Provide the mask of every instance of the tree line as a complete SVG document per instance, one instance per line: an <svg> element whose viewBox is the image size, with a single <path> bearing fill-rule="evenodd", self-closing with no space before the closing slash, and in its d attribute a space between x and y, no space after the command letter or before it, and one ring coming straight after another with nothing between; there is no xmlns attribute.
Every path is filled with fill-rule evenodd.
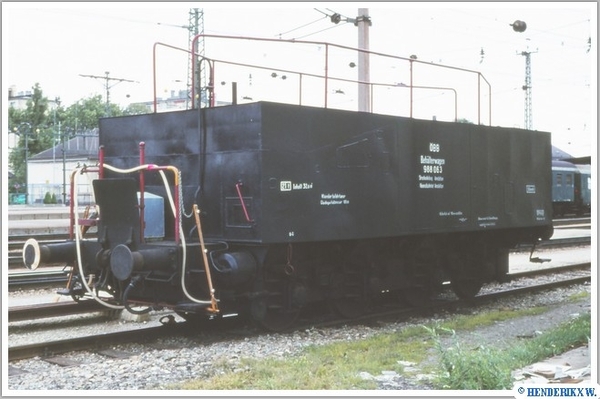
<svg viewBox="0 0 600 399"><path fill-rule="evenodd" d="M51 148L61 142L65 142L79 134L97 129L99 125L99 119L107 115L118 116L149 113L148 109L142 104L132 104L124 109L113 103L106 104L101 95L97 95L81 99L75 103L67 106L63 105L59 99L50 99L44 95L38 82L32 88L32 94L27 101L25 108L20 109L10 106L8 110L8 128L10 132L18 135L18 142L9 154L8 165L13 175L9 185L9 192L18 191L17 187L23 187L26 183L26 167L25 163L26 149L29 157Z"/></svg>

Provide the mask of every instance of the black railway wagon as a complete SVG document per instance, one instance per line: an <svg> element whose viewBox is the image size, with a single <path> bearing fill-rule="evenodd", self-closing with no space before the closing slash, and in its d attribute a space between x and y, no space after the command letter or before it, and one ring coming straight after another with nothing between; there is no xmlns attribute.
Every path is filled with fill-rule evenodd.
<svg viewBox="0 0 600 399"><path fill-rule="evenodd" d="M216 242L223 241L238 247L227 270L262 270L267 258L283 244L279 254L288 254L288 245L301 243L295 256L307 264L300 297L322 298L322 293L313 292L319 283L331 281L334 267L325 263L329 246L338 248L340 259L358 256L390 258L409 241L423 250L418 256L434 250L444 257L464 257L465 250L480 261L494 258L495 254L521 242L533 242L549 236L552 211L550 201L550 139L547 133L428 121L361 113L262 102L254 104L102 120L100 142L105 148L105 162L124 168L132 168L137 162L137 142L145 141L146 162L176 166L181 170L184 208L191 209L191 203L197 203L202 211L205 238ZM375 283L382 291L401 288L401 279L387 281L387 276ZM505 271L506 265L491 266L488 275L496 277ZM162 196L162 186L158 185L147 189ZM184 231L194 230L193 220L189 219ZM279 264L286 265L291 261L280 255ZM388 276L391 271L383 270L373 274ZM437 266L425 265L435 275ZM457 246L462 253L452 253Z"/></svg>
<svg viewBox="0 0 600 399"><path fill-rule="evenodd" d="M85 265L80 274L94 273L99 279L98 285L127 306L169 307L190 320L232 312L247 313L262 326L275 330L290 325L303 308L318 302L327 303L343 316L352 317L366 312L377 297L401 297L413 304L423 304L448 279L459 297L474 297L484 282L503 279L508 270L508 250L517 244L534 243L552 236L551 167L550 133L425 120L266 102L104 119L100 120L101 178L93 183L99 209L98 240L78 241ZM165 200L159 223L164 223L165 237L145 238L139 231L148 228L149 212L141 199L151 195ZM151 166L137 172L138 165L172 166L179 171L167 177L167 186ZM182 208L172 213L166 185ZM71 258L75 251L72 243L61 256ZM70 295L85 293L80 287L69 290Z"/></svg>

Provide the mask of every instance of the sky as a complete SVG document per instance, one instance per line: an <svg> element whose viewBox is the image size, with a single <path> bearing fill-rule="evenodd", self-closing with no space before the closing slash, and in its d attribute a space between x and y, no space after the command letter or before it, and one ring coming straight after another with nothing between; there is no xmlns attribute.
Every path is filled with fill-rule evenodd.
<svg viewBox="0 0 600 399"><path fill-rule="evenodd" d="M358 47L358 28L347 18L357 18L359 6L367 7L372 24L369 29L369 50L401 57L417 56L418 63L413 64L413 86L453 88L442 90L415 90L412 107L416 118L448 120L453 118L455 104L458 117L477 122L476 89L472 74L441 73L427 64L438 64L480 72L491 87L483 86L484 108L482 123L510 127L525 127L525 95L526 53L530 53L531 81L531 120L534 129L552 132L553 143L574 156L588 155L596 148L597 114L597 3L556 2L472 3L292 3L33 3L2 2L2 84L4 101L11 86L18 92L28 91L37 82L47 98L60 98L62 106L68 106L83 98L99 94L105 99L108 72L110 101L125 106L131 102L151 101L153 97L153 46L157 42L189 49L189 10L195 6L203 6L205 34L323 42L354 48ZM278 44L262 43L255 48L245 41L240 47L231 41L206 39L205 54L218 59L268 61L284 69L309 68L322 72L322 46L298 46L292 50L280 48ZM216 99L228 100L227 84L236 80L241 95L255 99L276 99L275 94L295 99L297 77L290 75L287 81L253 72L222 69L216 80L224 83ZM157 95L163 97L186 87L187 55L161 46L156 51ZM380 57L371 58L371 81L410 85L410 63L394 63ZM408 91L383 87L376 98L381 99L375 112L394 112L408 117L410 108ZM357 103L356 93L338 81L330 86L329 105L352 109ZM350 77L357 72L347 67L352 56L343 51L333 51L330 73ZM524 33L515 32L511 26L518 19L528 24ZM342 15L342 22L336 25L328 17L334 13ZM491 93L491 116L486 109ZM307 95L302 101L310 104L311 97Z"/></svg>

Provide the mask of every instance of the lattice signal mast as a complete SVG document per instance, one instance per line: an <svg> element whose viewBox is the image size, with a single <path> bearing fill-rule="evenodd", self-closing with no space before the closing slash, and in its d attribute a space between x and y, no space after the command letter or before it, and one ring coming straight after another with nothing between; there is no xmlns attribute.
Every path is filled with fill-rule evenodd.
<svg viewBox="0 0 600 399"><path fill-rule="evenodd" d="M522 87L525 92L525 113L524 128L528 130L533 130L532 113L532 95L531 72L531 54L534 52L528 51L522 51L521 53L517 52L517 55L525 56L526 61L525 76L525 83ZM525 31L528 25L523 21L517 20L512 24L510 24L515 32L521 33Z"/></svg>
<svg viewBox="0 0 600 399"><path fill-rule="evenodd" d="M200 63L194 54L190 53L188 58L187 81L186 87L187 91L186 102L186 109L190 109L190 103L192 106L199 105L202 101L206 101L206 87L203 88L201 82L206 82L206 73L204 63ZM203 9L194 8L189 10L189 16L188 25L176 25L161 23L159 25L188 29L189 35L188 42L190 47L194 37L200 34L204 34L204 14ZM204 37L200 37L193 52L202 58L205 53L205 42ZM190 98L192 91L192 85L194 80L199 87L194 87L194 92L200 94L197 99ZM196 62L192 63L195 58ZM201 70L198 72L198 67ZM198 101L195 105L196 99Z"/></svg>
<svg viewBox="0 0 600 399"><path fill-rule="evenodd" d="M205 54L205 42L204 37L200 37L196 42L196 48L192 49L197 56L190 52L188 65L187 90L188 90L186 108L189 108L190 103L197 105L199 109L201 104L206 101L206 87L202 87L202 83L206 81L206 72L205 63L198 62L198 56L202 58ZM194 37L200 34L204 34L204 14L203 9L192 8L189 12L189 43L191 44ZM193 91L200 96L196 99L191 99L192 87L193 81L200 87L195 87Z"/></svg>
<svg viewBox="0 0 600 399"><path fill-rule="evenodd" d="M524 125L525 129L529 130L533 130L532 107L532 95L531 72L531 54L535 52L527 51L522 51L520 54L525 57L526 61L525 72L525 83L522 87L525 92L525 116Z"/></svg>

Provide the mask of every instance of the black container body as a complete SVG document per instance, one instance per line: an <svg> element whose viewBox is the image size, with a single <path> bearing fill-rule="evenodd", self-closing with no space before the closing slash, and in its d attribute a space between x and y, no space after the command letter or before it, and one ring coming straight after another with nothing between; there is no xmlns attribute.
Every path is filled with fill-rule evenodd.
<svg viewBox="0 0 600 399"><path fill-rule="evenodd" d="M471 124L419 120L374 114L260 102L241 105L104 119L100 120L100 143L105 149L105 163L124 169L139 165L139 142L145 142L145 163L174 166L181 171L184 214L190 212L194 202L202 209L204 235L209 239L260 244L329 241L522 228L552 228L551 179L551 145L549 133L511 128L490 127ZM146 191L165 196L165 190L157 173L145 172ZM193 218L184 218L184 230L191 233L194 228ZM166 235L173 234L173 216L167 216Z"/></svg>

